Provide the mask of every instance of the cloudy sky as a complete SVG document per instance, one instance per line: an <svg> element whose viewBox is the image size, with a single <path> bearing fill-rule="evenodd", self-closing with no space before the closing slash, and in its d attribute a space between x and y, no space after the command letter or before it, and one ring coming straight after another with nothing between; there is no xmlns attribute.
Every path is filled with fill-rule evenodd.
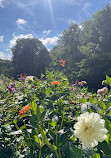
<svg viewBox="0 0 111 158"><path fill-rule="evenodd" d="M58 39L65 29L69 28L68 27L72 22L80 24L83 21L92 17L93 14L97 12L97 10L103 8L106 4L107 3L111 3L111 0L0 0L0 58L3 59L10 59L12 55L10 50L16 43L17 38L23 38L21 37L28 38L37 38L42 41L42 42L46 47L49 50L55 45Z"/></svg>

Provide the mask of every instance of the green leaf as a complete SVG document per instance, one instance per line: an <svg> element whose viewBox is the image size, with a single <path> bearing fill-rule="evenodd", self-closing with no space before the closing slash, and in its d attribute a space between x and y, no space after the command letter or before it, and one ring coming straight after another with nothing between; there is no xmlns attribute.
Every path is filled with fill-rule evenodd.
<svg viewBox="0 0 111 158"><path fill-rule="evenodd" d="M35 98L32 102L31 108L34 112L35 116L36 114L37 107L36 100Z"/></svg>
<svg viewBox="0 0 111 158"><path fill-rule="evenodd" d="M88 106L89 107L95 112L99 112L101 109L95 105L88 102L86 103Z"/></svg>
<svg viewBox="0 0 111 158"><path fill-rule="evenodd" d="M56 124L56 121L52 121L51 123L48 123L55 128Z"/></svg>
<svg viewBox="0 0 111 158"><path fill-rule="evenodd" d="M111 123L111 115L105 114L105 116Z"/></svg>
<svg viewBox="0 0 111 158"><path fill-rule="evenodd" d="M106 80L107 84L111 86L111 77L110 77L106 75Z"/></svg>
<svg viewBox="0 0 111 158"><path fill-rule="evenodd" d="M96 158L100 158L100 154L96 153Z"/></svg>
<svg viewBox="0 0 111 158"><path fill-rule="evenodd" d="M17 123L17 119L15 119L13 121L15 125Z"/></svg>
<svg viewBox="0 0 111 158"><path fill-rule="evenodd" d="M56 146L51 144L48 140L46 136L46 132L43 130L42 129L41 134L43 138L44 143L48 146L50 150L54 152L55 150L56 152L57 148Z"/></svg>
<svg viewBox="0 0 111 158"><path fill-rule="evenodd" d="M41 148L42 146L41 138L40 140L36 134L34 137L38 147Z"/></svg>
<svg viewBox="0 0 111 158"><path fill-rule="evenodd" d="M69 146L70 158L82 158L82 153L80 149L79 149L73 144L69 142Z"/></svg>
<svg viewBox="0 0 111 158"><path fill-rule="evenodd" d="M46 90L46 95L49 95L52 91L50 87L49 86Z"/></svg>
<svg viewBox="0 0 111 158"><path fill-rule="evenodd" d="M106 114L108 114L110 112L111 108L111 106L107 109Z"/></svg>

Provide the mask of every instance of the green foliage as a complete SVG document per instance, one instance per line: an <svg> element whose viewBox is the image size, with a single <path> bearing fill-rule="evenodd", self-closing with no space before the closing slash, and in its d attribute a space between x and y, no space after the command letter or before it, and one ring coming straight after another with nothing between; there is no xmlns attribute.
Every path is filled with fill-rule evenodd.
<svg viewBox="0 0 111 158"><path fill-rule="evenodd" d="M59 68L58 69L63 71L70 81L76 80L77 79L82 80L86 80L88 84L89 89L92 90L96 91L101 85L101 81L105 79L105 74L110 75L111 69L110 65L111 61L111 46L110 48L111 34L110 26L111 20L111 7L108 3L104 8L100 10L94 15L92 19L84 21L84 22L79 25L75 24L71 24L68 29L64 31L61 37L56 46L52 49L51 54L54 64L55 65L51 64L51 70ZM66 61L64 68L60 65L59 60L62 59Z"/></svg>
<svg viewBox="0 0 111 158"><path fill-rule="evenodd" d="M0 156L12 158L12 157L41 158L51 157L54 158L61 158L65 157L67 158L72 157L83 158L93 157L95 153L97 158L106 156L107 157L111 155L110 141L111 137L110 133L111 129L111 116L110 99L111 91L109 91L103 96L99 96L96 94L89 93L85 87L78 84L78 82L72 85L69 83L67 77L65 77L63 73L58 71L52 72L47 71L45 76L41 74L42 80L37 79L27 85L22 80L16 81L10 79L3 76L1 76L0 81L0 117ZM106 122L106 127L108 131L107 137L106 141L98 144L93 153L91 147L90 149L82 147L81 142L75 137L74 132L74 125L76 122L76 118L84 111L99 113L103 118ZM19 111L26 105L31 105L31 106L28 112L21 116ZM15 91L11 92L7 89L8 85L13 82L15 83ZM52 85L52 81L57 81L61 84L57 85ZM20 89L24 86L24 90ZM87 105L83 108L84 104ZM73 89L76 88L76 91ZM31 86L34 85L34 87Z"/></svg>
<svg viewBox="0 0 111 158"><path fill-rule="evenodd" d="M28 39L19 39L16 41L16 45L12 48L13 57L13 61L14 71L15 76L21 73L25 73L33 75L37 75L37 77L40 77L41 73L45 73L45 67L48 66L48 65L50 61L50 57L47 50L38 39L33 39L35 38L30 39L26 38Z"/></svg>
<svg viewBox="0 0 111 158"><path fill-rule="evenodd" d="M5 60L1 60L0 58L0 75L11 76L12 76L13 72L13 68L12 61Z"/></svg>

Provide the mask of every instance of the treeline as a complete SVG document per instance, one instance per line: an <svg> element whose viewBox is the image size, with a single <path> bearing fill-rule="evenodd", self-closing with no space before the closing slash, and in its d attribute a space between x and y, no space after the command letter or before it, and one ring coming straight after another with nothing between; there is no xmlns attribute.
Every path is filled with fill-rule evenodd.
<svg viewBox="0 0 111 158"><path fill-rule="evenodd" d="M0 59L0 75L11 76L13 75L13 66L12 61L6 60L4 60Z"/></svg>
<svg viewBox="0 0 111 158"><path fill-rule="evenodd" d="M88 85L89 88L93 90L98 89L101 85L101 81L105 79L105 75L111 76L111 20L111 5L107 4L104 8L100 10L90 19L85 21L79 25L77 24L71 24L68 29L65 30L57 43L49 53L47 50L38 39L18 39L15 46L12 48L13 58L12 62L14 70L13 73L16 78L18 73L19 74L23 72L27 73L31 75L37 75L39 78L41 73L45 73L45 67L49 67L47 68L54 71L58 69L64 72L71 82L78 79L79 80L83 80L87 81ZM63 59L65 63L64 67L60 65L59 60Z"/></svg>
<svg viewBox="0 0 111 158"><path fill-rule="evenodd" d="M98 11L93 17L93 18L83 22L81 25L73 24L70 25L68 29L63 32L62 36L58 42L58 44L52 49L51 53L50 53L53 60L54 61L61 59L65 60L66 64L64 68L61 67L64 72L68 77L71 80L79 79L80 80L86 80L88 83L88 87L91 89L96 89L101 86L101 81L106 78L105 77L106 74L110 76L111 76L111 5L107 4L103 9Z"/></svg>

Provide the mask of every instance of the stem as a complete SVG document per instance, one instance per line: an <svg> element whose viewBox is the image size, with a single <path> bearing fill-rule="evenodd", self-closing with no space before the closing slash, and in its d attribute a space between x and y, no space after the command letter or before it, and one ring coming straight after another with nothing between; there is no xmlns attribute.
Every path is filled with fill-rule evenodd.
<svg viewBox="0 0 111 158"><path fill-rule="evenodd" d="M32 146L34 150L35 151L35 148L30 137L30 135L28 131L27 132L27 128L24 121L24 125L25 127L29 138ZM37 158L37 154L36 156L35 152L34 153L36 158Z"/></svg>
<svg viewBox="0 0 111 158"><path fill-rule="evenodd" d="M63 115L61 125L60 129L62 129L63 122L64 118L64 113Z"/></svg>
<svg viewBox="0 0 111 158"><path fill-rule="evenodd" d="M14 149L12 145L10 140L8 140L11 146L13 154L15 155L17 154L15 154L13 149Z"/></svg>
<svg viewBox="0 0 111 158"><path fill-rule="evenodd" d="M57 143L58 145L57 140L57 124L56 127L56 146L58 146Z"/></svg>
<svg viewBox="0 0 111 158"><path fill-rule="evenodd" d="M96 158L94 148L92 149L93 151L93 158Z"/></svg>
<svg viewBox="0 0 111 158"><path fill-rule="evenodd" d="M39 158L41 158L41 147L39 153Z"/></svg>

